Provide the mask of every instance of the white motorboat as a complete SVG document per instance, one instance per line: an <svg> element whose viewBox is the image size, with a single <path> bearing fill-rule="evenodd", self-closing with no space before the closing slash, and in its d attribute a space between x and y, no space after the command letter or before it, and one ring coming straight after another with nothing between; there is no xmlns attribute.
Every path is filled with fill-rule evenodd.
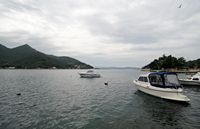
<svg viewBox="0 0 200 129"><path fill-rule="evenodd" d="M180 84L190 86L188 85L195 86L200 86L200 72L197 73L191 77L184 79L179 79Z"/></svg>
<svg viewBox="0 0 200 129"><path fill-rule="evenodd" d="M176 73L168 72L152 72L154 73L143 74L145 75L140 75L139 79L135 80L134 81L138 89L139 90L145 93L161 98L165 99L178 101L185 102L189 102L190 100L187 96L183 95L183 89L181 85L180 85L178 80L177 75Z"/></svg>
<svg viewBox="0 0 200 129"><path fill-rule="evenodd" d="M85 72L80 72L79 75L83 78L99 78L100 76L100 74L93 71L93 70L89 70Z"/></svg>

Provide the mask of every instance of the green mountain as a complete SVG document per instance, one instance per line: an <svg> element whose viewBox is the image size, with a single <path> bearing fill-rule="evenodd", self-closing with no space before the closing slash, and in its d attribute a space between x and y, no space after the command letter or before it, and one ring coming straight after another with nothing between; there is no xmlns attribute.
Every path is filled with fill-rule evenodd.
<svg viewBox="0 0 200 129"><path fill-rule="evenodd" d="M50 55L45 54L34 49L30 46L26 44L12 49L6 47L0 44L0 68L5 68L12 67L25 69L24 68L30 69L39 68L49 68L68 69L78 69L76 68L84 69L88 69L93 68L92 66L88 65L77 60L73 58L63 56L61 57Z"/></svg>
<svg viewBox="0 0 200 129"><path fill-rule="evenodd" d="M174 57L171 55L168 56L164 55L163 56L158 58L159 59L154 59L154 61L153 61L147 65L142 68L145 69L150 69L154 70L167 69L181 69L196 68L200 68L200 59L195 60L191 61L187 61L182 57L178 58Z"/></svg>

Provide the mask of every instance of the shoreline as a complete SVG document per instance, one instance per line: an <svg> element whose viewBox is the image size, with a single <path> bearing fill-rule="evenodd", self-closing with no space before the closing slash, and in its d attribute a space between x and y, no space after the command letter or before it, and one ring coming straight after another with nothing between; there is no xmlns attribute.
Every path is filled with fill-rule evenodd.
<svg viewBox="0 0 200 129"><path fill-rule="evenodd" d="M148 72L169 72L182 73L189 73L190 74L200 72L200 69L179 69L181 70L173 69L167 69L163 70L165 69L161 70L157 70L145 69L141 69L141 71Z"/></svg>

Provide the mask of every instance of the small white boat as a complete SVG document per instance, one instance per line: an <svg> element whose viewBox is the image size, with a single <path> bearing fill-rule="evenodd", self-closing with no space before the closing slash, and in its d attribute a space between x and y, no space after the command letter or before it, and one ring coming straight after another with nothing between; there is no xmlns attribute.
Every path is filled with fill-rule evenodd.
<svg viewBox="0 0 200 129"><path fill-rule="evenodd" d="M93 70L89 70L85 72L80 72L79 75L83 78L99 78L100 76L100 74L99 73L95 73Z"/></svg>
<svg viewBox="0 0 200 129"><path fill-rule="evenodd" d="M187 85L196 86L200 86L200 72L196 73L196 74L189 78L183 79L179 79L179 82L183 85Z"/></svg>
<svg viewBox="0 0 200 129"><path fill-rule="evenodd" d="M139 90L143 92L160 98L177 101L185 102L189 102L190 100L187 96L183 95L183 89L181 85L179 83L178 78L176 73L168 72L152 72L154 73L143 74L145 75L140 75L139 79L135 80L134 81L134 82Z"/></svg>

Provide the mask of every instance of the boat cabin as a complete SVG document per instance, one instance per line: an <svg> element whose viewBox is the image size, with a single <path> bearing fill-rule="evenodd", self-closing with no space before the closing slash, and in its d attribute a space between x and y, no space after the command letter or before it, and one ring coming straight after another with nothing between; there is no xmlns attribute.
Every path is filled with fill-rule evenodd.
<svg viewBox="0 0 200 129"><path fill-rule="evenodd" d="M172 72L154 72L156 73L151 73L148 75L149 81L152 86L164 88L176 88L174 89L182 88L182 87L179 82L178 79L177 74Z"/></svg>
<svg viewBox="0 0 200 129"><path fill-rule="evenodd" d="M148 79L147 75L140 75L139 79L138 80L138 81L145 82L149 82Z"/></svg>
<svg viewBox="0 0 200 129"><path fill-rule="evenodd" d="M143 82L147 82L151 84L151 86L153 86L163 88L176 88L174 89L182 88L182 87L179 82L178 79L177 74L172 72L152 72L154 73L150 73L146 75L141 75L138 80L138 81Z"/></svg>
<svg viewBox="0 0 200 129"><path fill-rule="evenodd" d="M85 72L89 73L93 73L95 71L91 70L89 70Z"/></svg>

